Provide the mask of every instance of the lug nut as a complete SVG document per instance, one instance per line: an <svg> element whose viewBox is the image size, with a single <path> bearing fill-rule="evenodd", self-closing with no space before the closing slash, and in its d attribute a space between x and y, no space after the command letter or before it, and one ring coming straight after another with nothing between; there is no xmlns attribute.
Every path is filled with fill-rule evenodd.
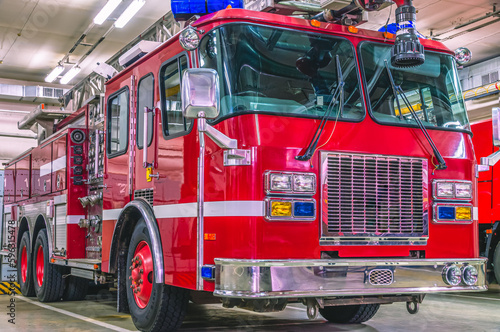
<svg viewBox="0 0 500 332"><path fill-rule="evenodd" d="M141 275L143 273L143 269L141 267L140 271Z"/></svg>
<svg viewBox="0 0 500 332"><path fill-rule="evenodd" d="M141 288L140 290L140 287L137 287L136 290L138 292L140 292Z"/></svg>

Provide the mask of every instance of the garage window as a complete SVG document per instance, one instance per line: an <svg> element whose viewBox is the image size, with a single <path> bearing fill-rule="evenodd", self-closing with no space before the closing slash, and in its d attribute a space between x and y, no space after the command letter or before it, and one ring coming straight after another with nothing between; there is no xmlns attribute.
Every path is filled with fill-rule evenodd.
<svg viewBox="0 0 500 332"><path fill-rule="evenodd" d="M129 102L129 89L126 87L110 97L108 100L107 129L108 134L107 143L107 147L109 158L115 157L119 155L123 154L127 151L128 143L128 134Z"/></svg>

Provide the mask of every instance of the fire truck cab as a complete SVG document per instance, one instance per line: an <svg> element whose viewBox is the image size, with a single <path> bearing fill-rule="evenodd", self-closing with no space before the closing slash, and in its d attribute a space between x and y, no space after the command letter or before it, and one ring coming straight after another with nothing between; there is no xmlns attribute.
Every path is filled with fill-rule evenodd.
<svg viewBox="0 0 500 332"><path fill-rule="evenodd" d="M193 20L185 29L137 60L125 59L126 68L107 82L105 95L91 99L84 107L56 125L56 131L36 148L11 161L6 167L5 218L16 222L19 281L24 295L36 295L42 301L83 298L88 280L117 286L119 311L130 312L138 330L175 330L182 322L188 302L221 301L224 307L239 307L261 312L281 311L291 302L304 302L312 319L319 313L331 322L360 323L372 318L382 303L405 302L414 314L426 293L486 290L485 263L478 250L475 162L470 130L452 53L439 42L419 39L425 53L414 52L418 64L425 54L425 62L415 67L402 66L394 52L395 35L332 23L240 9L225 9Z"/></svg>

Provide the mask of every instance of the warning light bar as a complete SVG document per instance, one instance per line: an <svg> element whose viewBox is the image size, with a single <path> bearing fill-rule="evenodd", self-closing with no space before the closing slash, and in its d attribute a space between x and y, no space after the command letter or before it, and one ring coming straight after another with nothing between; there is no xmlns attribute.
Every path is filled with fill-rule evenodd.
<svg viewBox="0 0 500 332"><path fill-rule="evenodd" d="M190 19L193 15L198 15L202 16L207 14L212 13L228 8L229 5L232 8L244 8L244 0L171 0L172 13L177 21L182 21Z"/></svg>

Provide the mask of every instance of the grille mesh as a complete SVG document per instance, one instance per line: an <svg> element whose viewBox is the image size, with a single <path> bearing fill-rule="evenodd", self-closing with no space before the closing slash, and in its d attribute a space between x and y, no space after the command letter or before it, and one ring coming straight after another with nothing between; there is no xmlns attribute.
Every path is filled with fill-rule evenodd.
<svg viewBox="0 0 500 332"><path fill-rule="evenodd" d="M369 273L369 280L370 284L375 285L389 285L393 283L393 272L390 270L385 269L381 270L371 270Z"/></svg>
<svg viewBox="0 0 500 332"><path fill-rule="evenodd" d="M139 198L144 198L152 207L153 205L154 196L153 194L153 190L152 188L150 189L146 189L136 190L134 193L134 199Z"/></svg>
<svg viewBox="0 0 500 332"><path fill-rule="evenodd" d="M328 154L327 160L326 179L323 183L324 196L327 212L323 211L323 218L326 218L327 229L322 232L329 236L377 236L386 235L419 236L423 235L427 229L424 211L424 163L422 159L412 158L339 154Z"/></svg>

